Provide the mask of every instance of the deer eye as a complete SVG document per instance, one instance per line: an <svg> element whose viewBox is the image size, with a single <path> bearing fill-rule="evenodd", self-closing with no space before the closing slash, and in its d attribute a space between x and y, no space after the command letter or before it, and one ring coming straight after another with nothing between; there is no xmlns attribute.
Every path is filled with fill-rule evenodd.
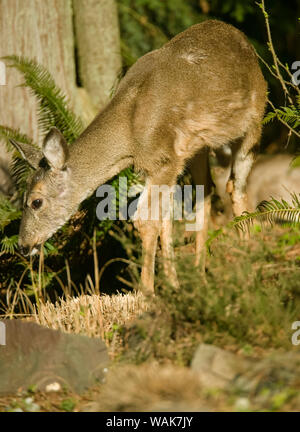
<svg viewBox="0 0 300 432"><path fill-rule="evenodd" d="M43 200L41 199L37 199L33 201L32 200L31 207L32 209L36 210L40 208L43 202Z"/></svg>

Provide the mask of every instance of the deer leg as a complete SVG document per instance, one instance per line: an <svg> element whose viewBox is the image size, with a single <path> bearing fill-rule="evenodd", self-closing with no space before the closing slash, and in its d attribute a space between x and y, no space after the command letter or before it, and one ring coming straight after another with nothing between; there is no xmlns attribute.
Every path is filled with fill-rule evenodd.
<svg viewBox="0 0 300 432"><path fill-rule="evenodd" d="M201 263L204 270L205 264L205 254L206 256L205 243L207 238L207 234L210 215L211 207L212 180L211 178L208 161L208 150L206 147L196 154L192 160L190 165L190 169L194 184L197 185L204 185L204 215L203 228L196 232L195 264L197 266Z"/></svg>
<svg viewBox="0 0 300 432"><path fill-rule="evenodd" d="M169 219L162 222L160 237L162 251L163 263L164 273L166 277L169 281L174 287L179 287L179 284L174 263L174 252L172 238L172 230L173 226L172 219Z"/></svg>
<svg viewBox="0 0 300 432"><path fill-rule="evenodd" d="M209 220L211 212L211 196L209 195L204 198L204 217L203 226L202 230L196 232L196 238L195 261L195 266L199 266L201 263L201 265L204 271L205 269L206 248L205 243L207 239L208 228Z"/></svg>
<svg viewBox="0 0 300 432"><path fill-rule="evenodd" d="M158 238L160 230L160 221L151 221L151 183L147 182L146 186L139 199L137 209L133 217L135 226L139 232L142 243L142 262L143 260L141 276L141 290L146 293L154 293L154 282L155 260Z"/></svg>
<svg viewBox="0 0 300 432"><path fill-rule="evenodd" d="M172 200L173 195L172 188L176 181L177 176L180 172L182 168L180 164L173 166L173 170L166 166L154 177L148 179L146 187L140 198L136 214L134 218L136 227L139 231L141 237L143 250L142 283L142 289L148 292L154 292L154 280L155 260L158 236L161 236L161 241L164 271L172 284L178 286L177 278L174 263L174 258L172 242L172 227L173 223ZM169 214L163 215L165 209L162 202L164 197L168 202L167 210ZM165 195L160 188L167 186L167 195ZM153 193L152 187L159 187L158 193ZM156 213L155 217L152 212ZM145 219L145 212L147 217Z"/></svg>
<svg viewBox="0 0 300 432"><path fill-rule="evenodd" d="M228 220L232 218L232 206L230 194L228 193L227 186L229 180L231 175L232 165L232 152L229 146L226 145L214 151L213 163L210 164L213 181L215 188L215 192L221 200L223 206L223 210L222 215L219 214L215 215L214 222L219 226L225 224Z"/></svg>
<svg viewBox="0 0 300 432"><path fill-rule="evenodd" d="M155 259L157 246L157 242L159 233L159 224L152 224L150 220L149 223L142 223L140 226L139 231L142 242L142 246L143 250L142 257L143 261L141 277L142 290L146 293L153 294L154 292L154 283L155 263Z"/></svg>
<svg viewBox="0 0 300 432"><path fill-rule="evenodd" d="M250 129L247 133L242 143L235 156L233 164L233 178L232 185L230 185L233 212L235 216L241 215L243 211L247 210L247 202L246 189L247 179L255 159L255 148L261 133L261 126L259 125Z"/></svg>

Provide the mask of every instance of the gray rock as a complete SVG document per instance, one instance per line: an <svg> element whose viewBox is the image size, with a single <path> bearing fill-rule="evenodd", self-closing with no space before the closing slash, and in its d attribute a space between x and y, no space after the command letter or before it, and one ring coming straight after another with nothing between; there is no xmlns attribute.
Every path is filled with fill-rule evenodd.
<svg viewBox="0 0 300 432"><path fill-rule="evenodd" d="M275 352L262 359L251 359L228 352L212 345L201 344L197 349L191 364L191 368L198 375L201 387L208 389L219 389L228 391L235 394L243 395L244 396L236 401L237 407L247 409L248 397L260 406L264 406L269 407L270 403L275 395L284 392L294 389L298 390L300 383L299 379L300 371L300 351L279 352Z"/></svg>
<svg viewBox="0 0 300 432"><path fill-rule="evenodd" d="M292 387L299 388L300 362L300 352L293 351L282 353L276 352L263 359L258 361L242 375L236 377L234 384L237 389L246 393L259 394L262 389L268 389L272 394L275 392L280 392L283 388Z"/></svg>
<svg viewBox="0 0 300 432"><path fill-rule="evenodd" d="M199 378L201 385L206 388L217 389L223 389L238 376L246 372L252 364L252 361L236 355L214 346L206 344L201 344L197 349L193 358L191 365L192 370L196 372Z"/></svg>
<svg viewBox="0 0 300 432"><path fill-rule="evenodd" d="M0 345L0 394L5 395L28 389L31 385L40 390L45 390L55 384L56 387L66 388L80 393L90 386L102 380L104 375L103 370L108 364L108 356L105 344L100 339L92 339L86 336L69 334L46 328L34 323L17 320L5 320L6 330L6 345Z"/></svg>

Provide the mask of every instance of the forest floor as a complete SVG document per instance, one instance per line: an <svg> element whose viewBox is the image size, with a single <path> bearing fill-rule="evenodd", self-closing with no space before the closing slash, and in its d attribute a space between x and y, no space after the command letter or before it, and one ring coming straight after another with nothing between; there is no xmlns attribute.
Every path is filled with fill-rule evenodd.
<svg viewBox="0 0 300 432"><path fill-rule="evenodd" d="M0 411L111 411L150 410L168 406L172 409L215 411L298 411L300 407L300 383L290 370L283 377L278 375L278 361L276 370L260 372L264 379L255 390L239 391L235 388L208 388L202 385L193 388L195 378L191 376L190 365L200 344L211 344L239 358L247 358L257 363L273 355L287 355L298 352L299 348L292 343L292 323L300 319L300 228L275 227L263 230L255 226L248 241L243 241L231 231L213 241L206 265L205 276L193 266L193 241L176 240L177 269L180 283L180 290L175 289L165 280L159 265L156 280L157 295L155 299L144 299L140 294L132 300L135 306L124 310L123 295L102 298L106 310L101 309L102 319L96 314L88 318L81 312L82 320L70 327L70 312L75 307L72 297L55 306L47 304L40 308L31 320L60 330L104 338L111 360L108 380L103 384L96 385L80 395L65 389L57 392L41 392L31 388L16 394L0 398ZM87 299L83 296L76 306L82 311L82 303ZM91 296L90 301L99 302L98 296ZM136 392L141 392L142 396L137 399ZM296 359L295 372L299 372ZM181 393L181 400L174 396Z"/></svg>

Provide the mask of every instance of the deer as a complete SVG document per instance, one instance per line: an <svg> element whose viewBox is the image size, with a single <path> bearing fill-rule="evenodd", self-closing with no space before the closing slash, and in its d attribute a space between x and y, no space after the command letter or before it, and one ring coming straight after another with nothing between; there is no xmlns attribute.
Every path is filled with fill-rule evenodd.
<svg viewBox="0 0 300 432"><path fill-rule="evenodd" d="M228 180L233 213L239 216L246 208L245 184L257 152L262 130L261 122L266 104L267 86L258 63L256 52L243 33L229 24L215 20L207 20L189 28L176 36L160 48L144 55L130 68L120 82L114 96L79 137L69 147L60 132L53 127L47 134L40 150L12 140L13 144L34 170L28 182L20 228L18 244L23 255L32 255L39 252L40 246L68 221L78 208L79 204L103 184L129 166L144 173L146 179L144 192L140 198L134 223L141 239L143 264L141 274L141 289L148 293L154 293L155 256L159 237L164 265L164 270L171 283L178 284L174 262L174 252L172 242L172 219L145 220L139 216L140 206L151 207L151 194L143 195L154 185L175 185L179 176L187 166L196 185L204 185L204 216L203 229L196 233L195 264L199 265L203 252L211 206L212 181L209 163L209 155L211 151L221 160L229 151L230 155L230 174Z"/></svg>

